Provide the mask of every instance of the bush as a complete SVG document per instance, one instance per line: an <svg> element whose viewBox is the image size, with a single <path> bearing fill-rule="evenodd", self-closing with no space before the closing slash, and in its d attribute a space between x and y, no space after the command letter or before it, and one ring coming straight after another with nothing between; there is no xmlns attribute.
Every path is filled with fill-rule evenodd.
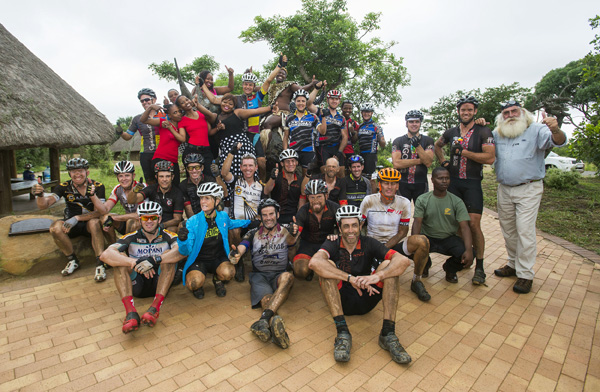
<svg viewBox="0 0 600 392"><path fill-rule="evenodd" d="M562 171L553 167L552 169L547 170L544 180L545 185L549 187L561 190L567 189L575 186L579 184L579 180L581 176L578 172L570 171Z"/></svg>

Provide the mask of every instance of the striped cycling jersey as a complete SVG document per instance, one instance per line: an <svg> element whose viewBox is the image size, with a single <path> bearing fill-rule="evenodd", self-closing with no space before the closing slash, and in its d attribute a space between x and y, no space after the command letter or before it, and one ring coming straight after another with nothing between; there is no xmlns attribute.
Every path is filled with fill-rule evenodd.
<svg viewBox="0 0 600 392"><path fill-rule="evenodd" d="M378 142L379 138L384 138L383 131L381 127L371 119L364 122L359 126L358 135L358 141L360 153L376 153L378 148ZM379 137L377 136L379 131Z"/></svg>
<svg viewBox="0 0 600 392"><path fill-rule="evenodd" d="M313 152L313 133L316 132L316 128L321 120L318 115L304 111L302 114L297 111L286 118L286 127L289 128L289 148L296 151Z"/></svg>
<svg viewBox="0 0 600 392"><path fill-rule="evenodd" d="M342 137L342 130L344 130L346 122L345 118L338 112L336 111L334 116L328 110L322 112L322 115L325 117L327 126L326 132L325 136L319 133L318 136L319 146L328 146L332 147L337 146L341 143Z"/></svg>

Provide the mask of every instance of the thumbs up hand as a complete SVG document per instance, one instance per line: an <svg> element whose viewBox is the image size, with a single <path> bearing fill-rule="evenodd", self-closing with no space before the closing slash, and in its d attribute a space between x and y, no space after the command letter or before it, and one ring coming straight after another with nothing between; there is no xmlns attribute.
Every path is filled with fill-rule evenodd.
<svg viewBox="0 0 600 392"><path fill-rule="evenodd" d="M241 255L236 246L232 245L231 246L231 250L229 253L228 257L230 262L235 265L236 264L238 263L241 257Z"/></svg>

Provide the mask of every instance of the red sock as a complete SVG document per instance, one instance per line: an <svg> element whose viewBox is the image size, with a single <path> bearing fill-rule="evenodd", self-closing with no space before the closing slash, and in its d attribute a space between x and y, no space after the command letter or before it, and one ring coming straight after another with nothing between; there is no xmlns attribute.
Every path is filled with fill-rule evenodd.
<svg viewBox="0 0 600 392"><path fill-rule="evenodd" d="M133 312L137 312L136 308L134 306L134 301L132 296L127 296L122 298L122 301L125 307L126 312L129 313Z"/></svg>
<svg viewBox="0 0 600 392"><path fill-rule="evenodd" d="M157 312L160 311L160 308L163 302L165 297L164 296L160 294L156 294L156 295L153 302L151 306L155 308L156 308Z"/></svg>

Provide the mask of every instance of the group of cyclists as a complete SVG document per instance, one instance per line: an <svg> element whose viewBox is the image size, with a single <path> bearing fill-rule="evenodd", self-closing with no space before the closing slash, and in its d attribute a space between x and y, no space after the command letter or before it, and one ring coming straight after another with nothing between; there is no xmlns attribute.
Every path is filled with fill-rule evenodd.
<svg viewBox="0 0 600 392"><path fill-rule="evenodd" d="M354 105L337 90L326 91L326 81L314 81L304 86L287 81L286 56L281 56L277 66L261 86L252 71L242 74L243 95L232 95L233 70L228 67L230 86L215 88L211 72L200 73L193 92L170 89L162 107L157 105L155 91L144 87L137 95L145 111L134 118L123 139L141 132L143 148L140 161L144 179L138 179L133 162L119 161L113 167L118 182L107 199L104 185L89 178L89 163L83 158L70 159L66 165L70 179L45 194L40 184L31 188L40 208L47 208L64 196L66 203L64 220L57 220L49 229L57 245L69 261L61 274L70 275L80 266L70 239L80 235L90 236L96 256L95 282L105 281L107 267L114 269L114 280L127 312L121 331L130 333L143 324L154 327L169 287L180 282L198 299L205 297L206 278L211 277L217 297L226 297L226 282L245 280L245 264L252 269L249 274L251 306L263 311L251 328L260 340L288 348L290 340L279 310L289 295L295 279L313 280L315 273L337 329L333 352L336 361L349 361L353 341L344 316L369 312L382 300L384 317L379 343L398 364L412 361L395 334L396 309L399 298L399 277L412 263L414 270L410 288L422 302L431 298L423 282L431 268L430 250L451 256L444 265L447 282L457 283L456 272L476 262L472 283L483 286L486 277L483 267L484 240L480 225L483 202L481 187L482 165L494 161L494 139L484 120L475 122L478 103L473 96L458 100L459 126L448 130L436 141L420 133L423 114L417 109L406 113L407 134L393 141L392 166L377 170L377 149L386 145L382 129L373 119L374 105L360 104L360 121L352 119ZM141 319L134 306L134 297L155 297ZM427 174L436 154L441 165L433 174L434 191L429 192ZM408 235L412 201L417 209L413 231ZM118 202L124 207L124 215L111 212ZM443 146L451 143L450 158L445 158ZM104 249L105 237L111 245ZM435 196L420 202L428 194Z"/></svg>

